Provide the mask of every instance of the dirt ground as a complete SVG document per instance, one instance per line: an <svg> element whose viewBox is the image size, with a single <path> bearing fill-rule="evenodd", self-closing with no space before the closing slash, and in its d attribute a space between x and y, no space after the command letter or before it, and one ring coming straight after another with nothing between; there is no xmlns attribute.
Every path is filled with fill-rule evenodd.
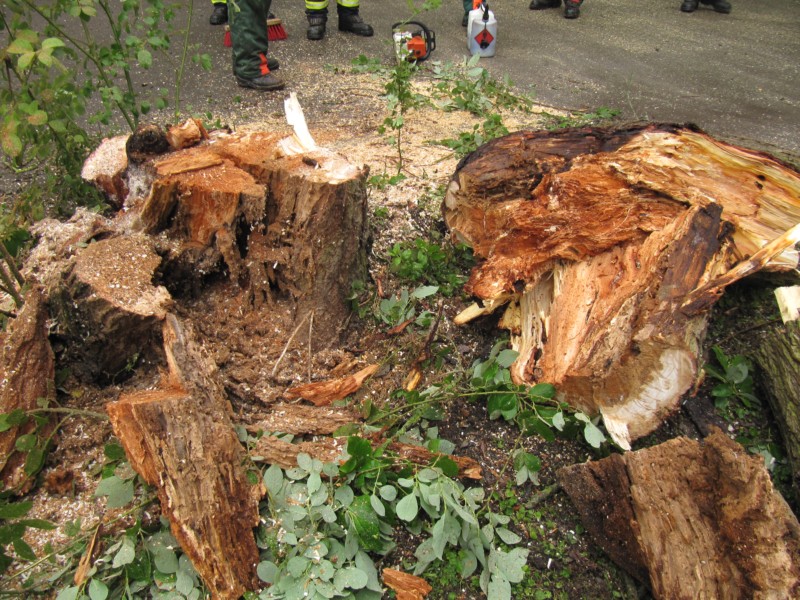
<svg viewBox="0 0 800 600"><path fill-rule="evenodd" d="M292 332L278 314L248 313L242 307L242 291L224 277L207 278L200 293L176 298L178 315L193 325L217 363L240 424L256 423L290 384L326 379L337 366L351 363L361 366L378 362L382 367L351 400L355 406L368 399L379 405L389 403L392 390L400 388L412 361L419 353L424 336L410 332L388 340L374 335L381 329L372 318L349 320L340 346L316 349L302 333L291 339ZM439 427L441 437L456 442L456 452L476 459L484 469L483 487L495 495L499 510L525 516L530 578L518 588L518 598L647 598L649 593L610 562L584 532L566 494L555 488L555 472L561 467L599 457L584 443L562 438L550 443L535 437L523 439L524 448L541 458L540 484L514 488L508 453L519 433L514 426L488 419L484 405L466 399L452 403ZM388 267L388 253L393 244L444 231L439 192L453 174L458 160L449 149L430 143L471 129L480 120L464 112L446 112L430 107L407 113L402 142L405 181L385 187L369 187L371 246L369 261L370 286L379 283L387 296L410 286L393 276ZM108 423L80 416L64 422L41 477L44 483L32 495L35 505L29 516L64 524L80 517L86 526L103 517L105 500L93 496L103 459L103 445L113 436ZM372 175L396 173L397 149L375 131L387 113L379 81L371 75L338 74L337 86L359 91L358 112L333 111L326 127L311 130L318 143L347 156L354 163L367 165ZM433 346L451 349L441 369L426 368L423 386L433 384L447 372L466 369L476 360L484 359L500 335L491 317L461 328L452 325L452 318L471 301L459 294L444 299L443 316ZM68 376L60 383L58 399L63 406L102 412L105 404L132 390L155 388L165 367L159 356L142 355L137 363L108 385L100 386ZM710 422L734 432L738 424L724 421L711 408L707 386L653 436L639 442L639 448L680 435L699 439ZM480 590L443 569L431 567L439 583L429 598L481 598ZM398 539L398 549L383 560L383 566L404 566L420 541L409 535ZM508 130L540 126L546 119L535 111L503 114ZM286 128L274 114L266 121L255 120L240 128L253 130ZM61 528L46 537L30 540L40 548L46 540L56 546L69 540ZM709 342L723 340L736 323L715 328Z"/></svg>

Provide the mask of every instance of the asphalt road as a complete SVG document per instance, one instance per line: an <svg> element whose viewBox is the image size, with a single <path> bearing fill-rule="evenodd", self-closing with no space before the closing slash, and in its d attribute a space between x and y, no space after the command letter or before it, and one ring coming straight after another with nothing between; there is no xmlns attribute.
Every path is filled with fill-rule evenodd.
<svg viewBox="0 0 800 600"><path fill-rule="evenodd" d="M497 78L507 73L519 88L531 92L538 102L551 107L592 111L602 106L620 110L624 119L695 123L712 134L744 145L800 156L800 0L732 0L733 12L725 16L703 6L690 15L679 11L680 0L585 0L579 19L565 20L562 9L530 11L527 0L498 0L491 4L498 21L497 56L480 61ZM269 53L280 60L288 91L297 91L302 103L304 89L291 78L293 70L319 65L319 77L326 77L324 64L347 65L359 54L391 60L391 24L411 15L406 3L393 0L362 0L361 15L375 27L376 36L364 39L337 31L335 14L331 15L326 39L314 43L305 38L304 3L300 0L274 0L272 10L283 22L289 39L272 43ZM214 113L243 99L279 110L280 93L262 94L237 87L231 75L229 50L222 46L222 28L209 26L210 3L196 2L191 39L214 56L214 72L196 77L184 86L184 98L197 109L213 98ZM437 47L431 60L460 61L467 55L465 29L461 27L461 0L443 0L443 7L417 17L436 33ZM344 95L335 102L358 102Z"/></svg>

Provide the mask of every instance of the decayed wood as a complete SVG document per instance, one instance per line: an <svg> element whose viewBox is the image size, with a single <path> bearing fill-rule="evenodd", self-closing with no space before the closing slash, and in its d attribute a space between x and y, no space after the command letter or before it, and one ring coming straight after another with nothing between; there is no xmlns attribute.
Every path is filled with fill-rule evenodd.
<svg viewBox="0 0 800 600"><path fill-rule="evenodd" d="M132 363L142 351L160 343L161 324L173 301L165 287L152 285L154 274L162 259L152 250L152 242L144 235L127 235L93 242L78 252L71 269L63 275L63 279L49 291L52 310L57 314L61 334L68 339L67 360L73 363L77 375L112 378Z"/></svg>
<svg viewBox="0 0 800 600"><path fill-rule="evenodd" d="M383 580L385 585L395 591L397 600L424 600L433 588L422 578L397 570L388 568L384 568L382 572Z"/></svg>
<svg viewBox="0 0 800 600"><path fill-rule="evenodd" d="M269 412L247 428L251 431L258 431L286 433L297 435L307 434L312 435L326 435L331 434L341 427L347 425L360 422L361 418L351 410L346 408L318 407L296 404L277 403L271 406Z"/></svg>
<svg viewBox="0 0 800 600"><path fill-rule="evenodd" d="M247 590L257 590L258 582L255 570L259 555L252 529L259 523L258 503L263 492L260 485L249 484L245 470L246 454L232 426L227 401L216 393L217 387L205 388L203 384L208 373L207 360L200 352L191 334L173 317L166 320L164 338L171 371L168 381L172 386L164 389L127 394L106 406L112 425L134 469L151 485L156 485L163 512L169 520L172 532L215 598L236 600Z"/></svg>
<svg viewBox="0 0 800 600"><path fill-rule="evenodd" d="M755 351L755 357L762 373L761 387L765 392L783 440L788 455L793 477L795 497L800 501L800 390L797 385L800 380L800 321L795 320L784 324L768 328L759 338Z"/></svg>
<svg viewBox="0 0 800 600"><path fill-rule="evenodd" d="M140 218L147 233L164 233L172 242L164 247L166 279L173 270L184 273L195 258L203 255L204 267L198 277L225 265L233 281L246 287L253 307L258 311L278 299L290 299L297 322L313 314L315 342L324 345L336 338L348 314L347 298L353 280L365 276L367 227L366 214L366 169L357 168L344 158L319 148L301 155L288 156L283 153L280 136L261 132L227 134L217 133L209 141L171 153L152 163L156 173L150 194L142 204Z"/></svg>
<svg viewBox="0 0 800 600"><path fill-rule="evenodd" d="M729 283L758 269L792 270L799 257L791 242L798 231L786 232L800 221L800 174L769 156L719 142L696 130L670 125L649 125L620 129L584 129L561 132L519 132L490 142L461 162L447 190L443 211L454 238L469 244L482 261L473 271L466 288L480 300L456 318L458 324L508 305L499 325L510 330L513 347L521 353L511 372L517 383L552 382L566 402L592 414L601 413L612 437L623 447L657 427L665 415L677 409L679 399L697 377L699 345L705 330L705 311Z"/></svg>
<svg viewBox="0 0 800 600"><path fill-rule="evenodd" d="M341 378L299 385L290 387L284 392L283 397L289 400L300 398L307 400L317 406L326 406L337 400L341 400L360 389L364 381L378 370L379 365L375 364L365 367L356 373Z"/></svg>
<svg viewBox="0 0 800 600"><path fill-rule="evenodd" d="M166 133L167 140L172 149L178 150L195 145L209 138L208 133L200 120L191 118L179 125L169 127Z"/></svg>
<svg viewBox="0 0 800 600"><path fill-rule="evenodd" d="M43 289L36 285L25 295L25 303L15 319L10 320L7 331L4 335L0 360L0 415L16 410L26 411L39 408L38 400L52 401L55 397L54 369L54 355L48 339L48 314ZM24 473L25 454L15 451L15 442L19 436L33 431L35 425L32 421L20 426L16 426L0 433L0 475L5 489L14 489L22 493L27 490L26 481L32 485L34 481Z"/></svg>
<svg viewBox="0 0 800 600"><path fill-rule="evenodd" d="M92 152L83 165L81 173L81 177L95 186L103 192L110 203L117 209L121 208L129 190L126 179L126 173L128 162L125 147L129 136L123 135L103 140L98 148Z"/></svg>
<svg viewBox="0 0 800 600"><path fill-rule="evenodd" d="M598 544L619 564L640 580L651 585L654 597L659 599L696 598L794 598L800 593L800 525L788 505L774 488L760 457L748 455L744 449L718 430L701 443L679 437L655 447L594 462L563 468L558 473L558 479L580 512L582 522Z"/></svg>
<svg viewBox="0 0 800 600"><path fill-rule="evenodd" d="M250 454L265 463L276 464L286 469L297 466L297 454L305 453L324 462L334 462L346 453L347 437L325 438L311 442L290 443L271 436L260 437ZM482 471L480 465L472 458L431 452L423 447L393 442L387 448L398 455L398 465L402 465L406 461L419 466L428 466L435 463L437 458L446 458L452 460L458 467L458 478L482 479ZM375 449L382 444L382 440L373 440L372 444Z"/></svg>

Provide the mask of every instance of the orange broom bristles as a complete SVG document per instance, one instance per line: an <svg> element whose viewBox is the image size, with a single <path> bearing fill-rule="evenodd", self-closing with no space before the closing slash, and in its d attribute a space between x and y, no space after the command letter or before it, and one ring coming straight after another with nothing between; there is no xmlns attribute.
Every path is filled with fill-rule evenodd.
<svg viewBox="0 0 800 600"><path fill-rule="evenodd" d="M271 14L270 13L267 23L267 29L268 41L286 40L289 37L280 19ZM223 43L224 47L231 47L232 43L230 27L226 25L225 28Z"/></svg>

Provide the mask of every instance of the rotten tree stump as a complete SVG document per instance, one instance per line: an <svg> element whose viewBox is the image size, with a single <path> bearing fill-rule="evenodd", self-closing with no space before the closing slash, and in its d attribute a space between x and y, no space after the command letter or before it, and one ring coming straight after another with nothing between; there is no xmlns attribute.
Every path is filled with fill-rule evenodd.
<svg viewBox="0 0 800 600"><path fill-rule="evenodd" d="M565 468L558 471L558 480L579 511L583 524L596 542L614 561L639 580L651 586L655 598L668 600L690 598L762 599L796 598L800 592L800 524L781 495L775 491L761 457L748 455L742 447L717 430L701 443L684 438L676 438L655 447Z"/></svg>
<svg viewBox="0 0 800 600"><path fill-rule="evenodd" d="M760 268L792 271L799 257L794 247L800 235L800 174L769 156L716 141L696 129L670 125L647 125L618 130L587 128L554 133L522 131L487 143L460 163L446 194L442 211L455 239L468 243L482 260L474 269L466 288L480 300L456 318L459 324L508 304L499 326L509 329L513 348L521 353L511 370L517 383L551 382L558 388L561 399L590 414L601 414L612 438L623 448L659 426L665 416L676 410L681 396L695 381L707 310L728 284Z"/></svg>
<svg viewBox="0 0 800 600"><path fill-rule="evenodd" d="M0 415L17 410L27 411L39 408L39 400L50 401L55 398L54 368L54 355L48 339L48 314L43 289L36 285L25 295L25 303L16 318L12 319L4 336L0 358ZM11 489L21 493L26 492L35 480L24 470L26 454L15 450L16 439L21 435L30 433L36 428L33 420L21 425L12 427L0 433L0 475L5 489Z"/></svg>
<svg viewBox="0 0 800 600"><path fill-rule="evenodd" d="M156 486L162 509L169 521L171 530L215 599L238 600L245 591L258 589L256 570L259 554L253 532L259 521L258 504L263 491L260 485L251 485L246 474L246 453L239 441L230 419L230 406L209 377L214 369L191 336L173 316L165 321L165 348L171 369L168 385L164 389L131 393L106 406L114 431L124 448L132 466L151 485Z"/></svg>

